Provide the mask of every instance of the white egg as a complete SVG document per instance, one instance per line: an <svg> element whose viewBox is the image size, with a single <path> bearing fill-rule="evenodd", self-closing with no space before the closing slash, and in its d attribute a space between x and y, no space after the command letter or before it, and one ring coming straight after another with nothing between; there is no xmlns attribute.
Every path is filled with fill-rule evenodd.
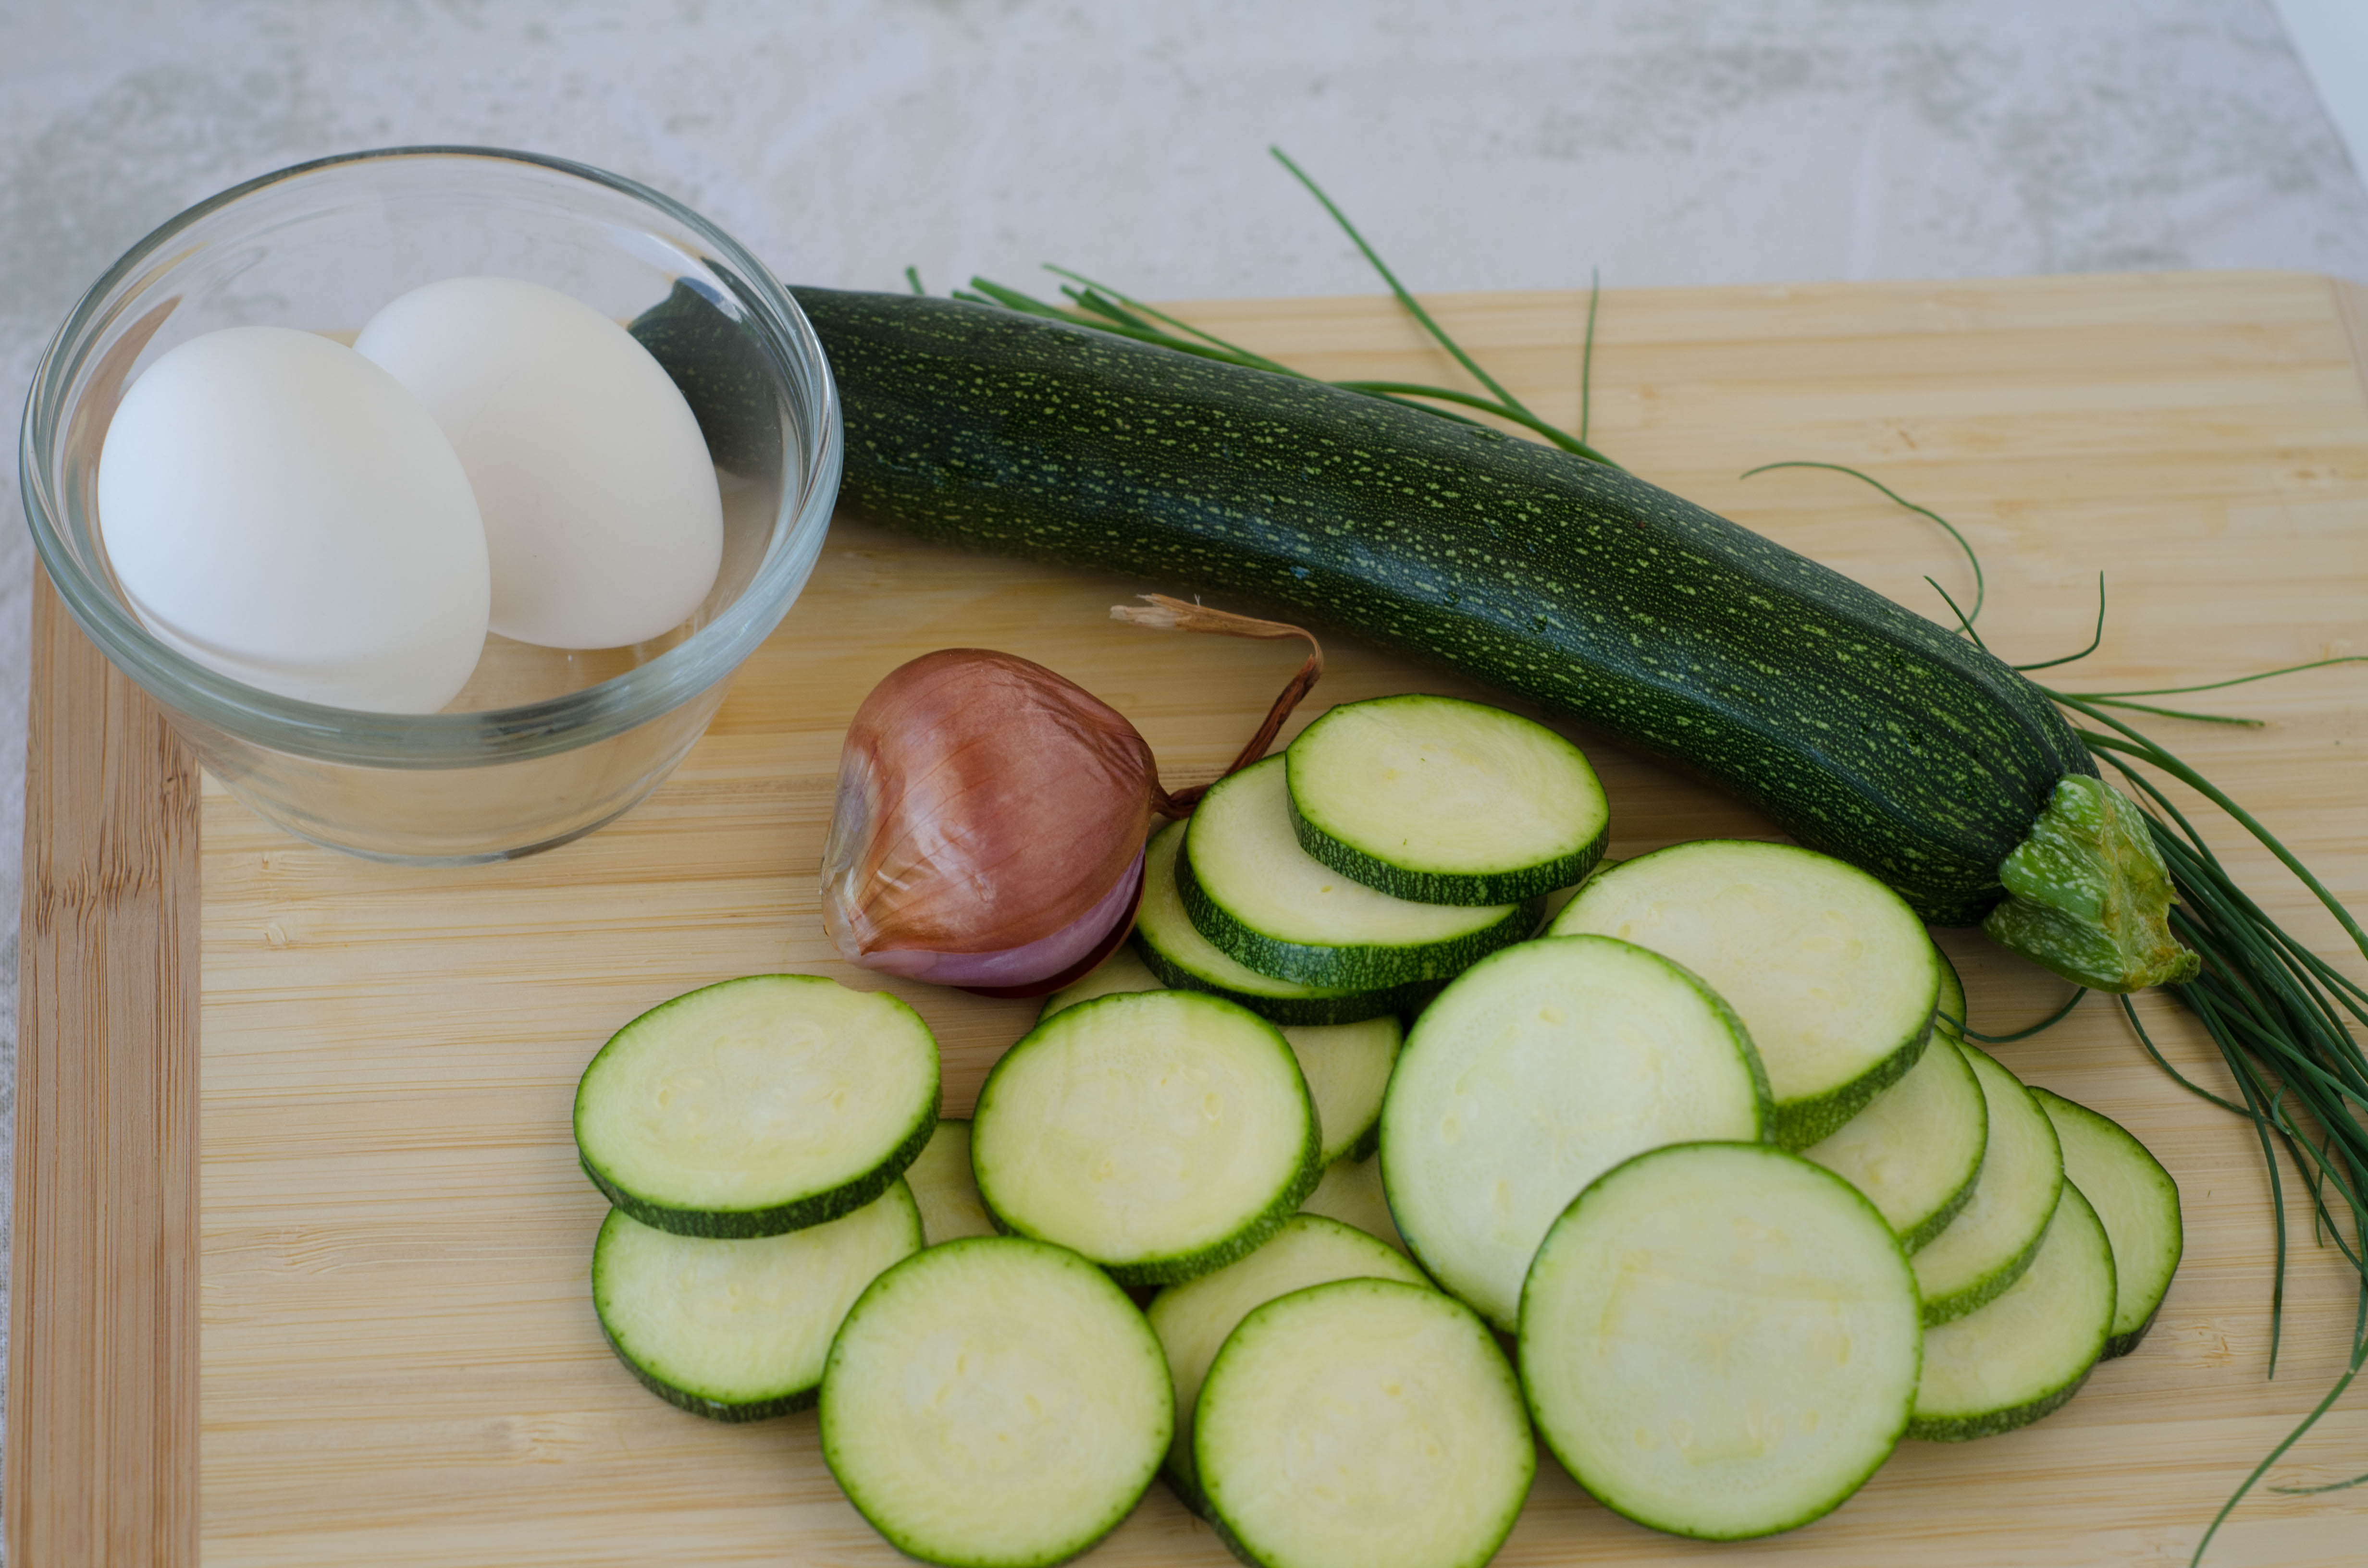
<svg viewBox="0 0 2368 1568"><path fill-rule="evenodd" d="M670 630L689 616L713 585L722 555L723 526L717 479L695 419L673 381L620 324L564 293L518 279L472 276L427 285L389 302L365 325L355 347L410 389L440 423L468 473L484 524L492 571L492 630L514 640L562 648L600 648L640 642Z"/></svg>
<svg viewBox="0 0 2368 1568"><path fill-rule="evenodd" d="M485 541L471 487L452 448L427 410L387 372L333 339L290 328L250 326L217 330L176 346L149 367L126 393L104 440L97 484L100 531L117 578L144 625L168 644L221 674L275 693L345 708L397 712L435 712L465 686L484 642L491 591Z"/></svg>

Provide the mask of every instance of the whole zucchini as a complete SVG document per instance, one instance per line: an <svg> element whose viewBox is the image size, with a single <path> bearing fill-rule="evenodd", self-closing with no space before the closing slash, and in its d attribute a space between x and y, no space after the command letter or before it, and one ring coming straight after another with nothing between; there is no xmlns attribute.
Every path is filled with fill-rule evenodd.
<svg viewBox="0 0 2368 1568"><path fill-rule="evenodd" d="M2087 749L2044 693L1992 655L1853 581L1623 471L1320 383L1225 364L995 308L926 297L799 289L795 294L825 347L845 403L845 511L938 541L1119 571L1173 587L1229 591L1465 672L1680 766L1756 807L1797 839L1877 874L1936 925L1988 924L1999 939L2086 984L2121 991L2186 976L2194 961L2166 931L2169 881L2135 807L2102 784ZM702 303L680 292L656 313Z"/></svg>

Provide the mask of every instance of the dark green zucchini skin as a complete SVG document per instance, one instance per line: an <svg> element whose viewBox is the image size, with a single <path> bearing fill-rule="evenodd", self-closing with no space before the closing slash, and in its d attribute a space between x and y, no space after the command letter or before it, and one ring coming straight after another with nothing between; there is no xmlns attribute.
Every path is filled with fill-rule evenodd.
<svg viewBox="0 0 2368 1568"><path fill-rule="evenodd" d="M1679 766L1756 807L1793 837L1883 877L1934 924L1973 925L2003 896L1998 867L2028 835L2059 778L2097 769L2072 730L2038 689L1995 657L1833 571L1622 471L1312 381L1236 367L997 309L926 297L797 289L796 296L825 346L845 404L844 512L939 542L1117 571L1175 590L1227 591L1469 674Z"/></svg>

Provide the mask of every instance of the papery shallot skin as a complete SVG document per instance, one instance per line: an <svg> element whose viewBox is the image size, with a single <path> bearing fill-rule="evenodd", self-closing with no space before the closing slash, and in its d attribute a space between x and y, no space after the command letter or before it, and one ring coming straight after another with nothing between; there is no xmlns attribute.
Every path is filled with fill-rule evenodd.
<svg viewBox="0 0 2368 1568"><path fill-rule="evenodd" d="M1050 960L1104 934L1086 918L1110 905L1119 919L1132 904L1120 885L1140 856L1159 784L1149 746L1124 717L1069 680L1023 658L988 650L955 649L930 653L891 672L863 701L846 735L821 881L823 921L836 947L850 962L956 984L954 956L1003 954L1035 944L1048 976L1067 966ZM1021 984L1039 978L996 963L989 984Z"/></svg>

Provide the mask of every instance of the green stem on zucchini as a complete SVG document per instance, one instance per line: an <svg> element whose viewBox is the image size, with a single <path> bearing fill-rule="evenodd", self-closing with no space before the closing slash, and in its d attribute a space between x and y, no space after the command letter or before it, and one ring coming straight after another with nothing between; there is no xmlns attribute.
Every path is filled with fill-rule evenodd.
<svg viewBox="0 0 2368 1568"><path fill-rule="evenodd" d="M2201 960L2170 935L2167 921L2173 892L2170 877L2149 835L2146 817L2132 801L2097 778L2076 775L2062 778L2026 840L2009 856L1999 870L2009 896L1984 920L1983 928L1994 940L2081 986L2124 994L2193 978Z"/></svg>

